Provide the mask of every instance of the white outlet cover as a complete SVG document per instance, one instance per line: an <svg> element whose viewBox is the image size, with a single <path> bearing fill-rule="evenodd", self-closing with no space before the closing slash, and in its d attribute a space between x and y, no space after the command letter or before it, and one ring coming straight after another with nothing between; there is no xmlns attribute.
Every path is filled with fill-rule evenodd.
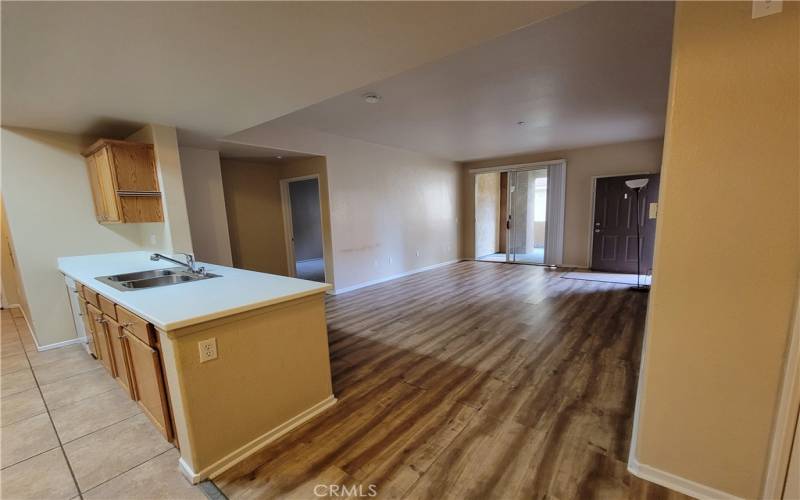
<svg viewBox="0 0 800 500"><path fill-rule="evenodd" d="M217 358L217 346L215 338L210 338L198 342L200 362L203 363Z"/></svg>
<svg viewBox="0 0 800 500"><path fill-rule="evenodd" d="M752 7L752 18L755 19L782 12L783 0L754 0Z"/></svg>

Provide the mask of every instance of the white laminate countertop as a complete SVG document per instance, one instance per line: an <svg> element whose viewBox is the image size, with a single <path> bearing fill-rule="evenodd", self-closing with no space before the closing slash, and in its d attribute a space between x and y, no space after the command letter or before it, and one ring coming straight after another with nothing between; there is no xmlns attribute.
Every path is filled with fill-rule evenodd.
<svg viewBox="0 0 800 500"><path fill-rule="evenodd" d="M137 314L161 330L172 330L250 310L324 292L331 288L331 284L321 283L203 263L197 263L205 267L208 272L220 275L221 277L140 290L120 291L95 279L104 276L155 269L177 267L174 263L162 260L155 262L148 259L153 252L140 251L132 252L66 257L58 258L58 267L61 272L91 288L107 298ZM181 255L176 260L183 260Z"/></svg>

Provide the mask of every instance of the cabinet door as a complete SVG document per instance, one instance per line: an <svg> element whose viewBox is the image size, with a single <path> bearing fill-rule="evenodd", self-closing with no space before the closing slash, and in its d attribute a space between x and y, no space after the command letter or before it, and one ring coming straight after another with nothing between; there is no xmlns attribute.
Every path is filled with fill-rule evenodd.
<svg viewBox="0 0 800 500"><path fill-rule="evenodd" d="M114 374L113 355L110 350L107 330L105 326L106 322L100 310L90 304L87 304L87 312L91 322L95 341L95 348L98 358L109 373L113 376Z"/></svg>
<svg viewBox="0 0 800 500"><path fill-rule="evenodd" d="M126 345L127 341L122 328L119 323L112 318L105 316L110 348L113 355L113 362L116 379L128 393L132 399L136 399L131 380L131 376L129 367L130 363L127 354L128 349Z"/></svg>
<svg viewBox="0 0 800 500"><path fill-rule="evenodd" d="M92 320L87 311L87 302L81 298L79 301L79 305L86 337L88 346L91 353L93 355L99 360L101 356L97 353L96 349L95 334L93 330L93 325Z"/></svg>
<svg viewBox="0 0 800 500"><path fill-rule="evenodd" d="M152 145L123 145L113 144L108 147L115 170L118 191L139 192L159 192L153 149Z"/></svg>
<svg viewBox="0 0 800 500"><path fill-rule="evenodd" d="M144 412L154 423L168 441L172 440L172 430L166 391L161 369L158 351L145 344L130 332L125 331L127 342L130 364L137 401Z"/></svg>
<svg viewBox="0 0 800 500"><path fill-rule="evenodd" d="M104 222L107 215L104 203L103 195L98 174L97 161L94 154L86 158L88 172L96 217L98 222Z"/></svg>
<svg viewBox="0 0 800 500"><path fill-rule="evenodd" d="M97 151L92 157L94 160L98 181L99 191L102 202L103 218L103 222L121 222L120 213L117 198L117 191L113 168L107 146Z"/></svg>

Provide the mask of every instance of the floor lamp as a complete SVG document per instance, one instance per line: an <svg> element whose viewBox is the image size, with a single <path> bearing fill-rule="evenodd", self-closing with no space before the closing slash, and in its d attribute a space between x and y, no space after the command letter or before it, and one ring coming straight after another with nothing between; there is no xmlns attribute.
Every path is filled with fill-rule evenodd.
<svg viewBox="0 0 800 500"><path fill-rule="evenodd" d="M636 286L630 287L631 290L641 292L649 292L650 286L640 284L641 270L641 251L642 247L640 233L640 203L639 199L640 192L648 183L650 179L644 178L639 179L633 179L625 181L626 186L635 191L636 195L636 222L637 244L637 282Z"/></svg>

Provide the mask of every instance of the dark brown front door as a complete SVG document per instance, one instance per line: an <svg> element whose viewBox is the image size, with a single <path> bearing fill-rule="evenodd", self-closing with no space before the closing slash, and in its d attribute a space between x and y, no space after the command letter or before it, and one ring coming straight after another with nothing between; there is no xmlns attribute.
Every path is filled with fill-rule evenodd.
<svg viewBox="0 0 800 500"><path fill-rule="evenodd" d="M597 178L596 185L593 230L592 259L592 270L625 273L637 273L636 196L635 190L626 187L625 180L646 178L650 181L641 191L639 197L639 218L642 252L641 272L646 275L652 268L653 247L656 219L650 217L650 204L658 202L659 174Z"/></svg>

